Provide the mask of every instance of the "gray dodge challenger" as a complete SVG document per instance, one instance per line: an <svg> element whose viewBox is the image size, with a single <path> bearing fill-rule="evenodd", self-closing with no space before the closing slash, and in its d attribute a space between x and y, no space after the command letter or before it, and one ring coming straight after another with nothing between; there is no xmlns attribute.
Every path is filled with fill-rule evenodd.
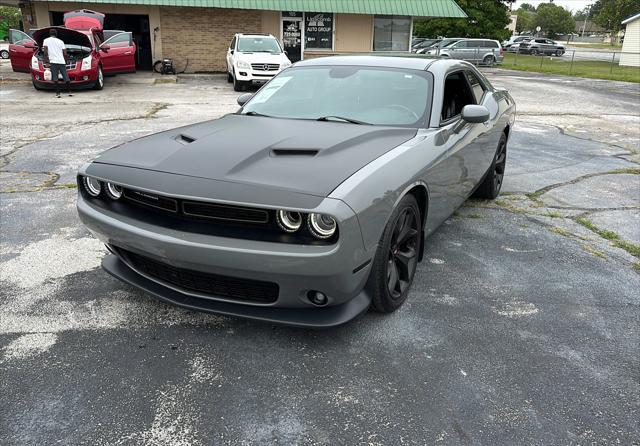
<svg viewBox="0 0 640 446"><path fill-rule="evenodd" d="M191 309L305 327L327 327L346 323L370 307L379 312L392 313L407 299L419 261L423 258L425 239L471 195L492 200L498 195L503 180L509 136L515 117L515 102L507 91L495 88L473 65L460 61L409 57L339 56L303 61L281 72L254 94L239 97L240 110L221 118L147 136L110 149L78 172L78 210L81 220L111 251L101 263L108 273L163 300Z"/></svg>

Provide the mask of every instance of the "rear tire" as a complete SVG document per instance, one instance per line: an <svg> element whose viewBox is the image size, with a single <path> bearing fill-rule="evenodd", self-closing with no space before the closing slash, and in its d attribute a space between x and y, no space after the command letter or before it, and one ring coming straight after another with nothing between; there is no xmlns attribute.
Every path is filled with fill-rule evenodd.
<svg viewBox="0 0 640 446"><path fill-rule="evenodd" d="M414 196L409 194L404 196L393 212L379 243L367 284L367 290L372 294L372 307L375 311L383 313L390 313L400 308L407 298L414 278L422 241L422 226L419 207Z"/></svg>
<svg viewBox="0 0 640 446"><path fill-rule="evenodd" d="M482 182L473 195L475 198L490 199L494 199L499 195L503 181L506 164L507 150L507 136L503 133L501 137L492 163Z"/></svg>
<svg viewBox="0 0 640 446"><path fill-rule="evenodd" d="M489 56L485 56L483 60L483 64L490 67L494 65L495 61L495 60L494 56L488 55Z"/></svg>
<svg viewBox="0 0 640 446"><path fill-rule="evenodd" d="M538 54L538 51L535 49L531 49L530 51L530 55L534 55L534 56Z"/></svg>
<svg viewBox="0 0 640 446"><path fill-rule="evenodd" d="M102 90L104 86L104 77L103 73L102 68L101 66L98 66L98 75L93 87L93 89L98 90Z"/></svg>
<svg viewBox="0 0 640 446"><path fill-rule="evenodd" d="M555 53L556 56L561 57L564 53L565 52L561 50L557 50Z"/></svg>

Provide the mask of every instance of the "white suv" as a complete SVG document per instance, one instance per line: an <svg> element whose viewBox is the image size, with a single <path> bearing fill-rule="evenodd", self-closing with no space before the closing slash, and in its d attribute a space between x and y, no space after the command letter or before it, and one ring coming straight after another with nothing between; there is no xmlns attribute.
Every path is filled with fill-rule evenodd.
<svg viewBox="0 0 640 446"><path fill-rule="evenodd" d="M283 69L292 65L277 39L272 34L244 34L240 33L235 35L227 52L227 61L228 81L233 83L235 91L243 91L245 87L251 84L264 84Z"/></svg>

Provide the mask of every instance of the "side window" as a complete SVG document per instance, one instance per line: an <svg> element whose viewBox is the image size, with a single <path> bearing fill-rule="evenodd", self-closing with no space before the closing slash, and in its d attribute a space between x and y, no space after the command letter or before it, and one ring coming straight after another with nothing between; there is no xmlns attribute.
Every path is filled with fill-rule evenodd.
<svg viewBox="0 0 640 446"><path fill-rule="evenodd" d="M441 114L441 121L447 121L460 115L464 106L471 104L475 104L475 99L473 94L469 88L469 86L463 72L455 72L447 75L445 82L443 96L443 104Z"/></svg>
<svg viewBox="0 0 640 446"><path fill-rule="evenodd" d="M20 46L24 46L25 43L29 41L32 42L34 41L30 36L23 32L19 30L11 29L9 33L9 39L10 43Z"/></svg>
<svg viewBox="0 0 640 446"><path fill-rule="evenodd" d="M230 45L230 49L233 50L235 49L236 41L236 37L234 36Z"/></svg>
<svg viewBox="0 0 640 446"><path fill-rule="evenodd" d="M482 99L486 90L476 75L470 71L466 72L476 103L479 104L482 102Z"/></svg>
<svg viewBox="0 0 640 446"><path fill-rule="evenodd" d="M120 33L103 42L111 47L118 48L131 46L131 33Z"/></svg>
<svg viewBox="0 0 640 446"><path fill-rule="evenodd" d="M488 48L499 48L499 46L498 42L493 41L489 40L490 41L486 41L487 47Z"/></svg>
<svg viewBox="0 0 640 446"><path fill-rule="evenodd" d="M468 47L471 42L465 41L460 41L452 45L452 48L459 49L469 48Z"/></svg>

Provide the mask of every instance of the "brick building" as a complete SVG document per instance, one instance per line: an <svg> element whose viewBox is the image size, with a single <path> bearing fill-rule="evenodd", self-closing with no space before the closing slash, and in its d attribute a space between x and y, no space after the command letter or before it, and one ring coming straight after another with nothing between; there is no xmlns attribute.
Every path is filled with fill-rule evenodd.
<svg viewBox="0 0 640 446"><path fill-rule="evenodd" d="M409 49L414 18L445 17L467 17L454 0L209 0L93 0L82 2L23 0L14 0L22 9L25 30L61 24L63 12L80 9L92 9L106 14L105 29L116 29L132 32L138 46L138 68L150 68L152 61L167 57L172 58L177 69L187 66L187 72L226 71L225 54L233 35L238 32L256 32L273 34L280 40L292 59L314 57L338 53L356 53L376 51L405 51Z"/></svg>

